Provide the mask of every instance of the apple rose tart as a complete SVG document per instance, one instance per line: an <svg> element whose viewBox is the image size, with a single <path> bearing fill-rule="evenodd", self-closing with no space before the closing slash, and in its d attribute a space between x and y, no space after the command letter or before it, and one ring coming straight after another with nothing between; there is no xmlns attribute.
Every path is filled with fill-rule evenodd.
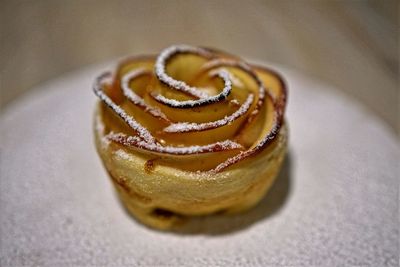
<svg viewBox="0 0 400 267"><path fill-rule="evenodd" d="M100 98L95 115L95 133L96 147L124 205L135 218L147 225L160 229L172 229L191 216L215 213L233 213L245 210L255 205L270 187L278 173L287 148L288 131L284 119L287 92L284 83L278 74L264 67L249 64L237 57L220 51L183 45L166 48L157 56L143 56L126 60L118 65L115 73L104 73L97 78L94 84L94 92Z"/></svg>

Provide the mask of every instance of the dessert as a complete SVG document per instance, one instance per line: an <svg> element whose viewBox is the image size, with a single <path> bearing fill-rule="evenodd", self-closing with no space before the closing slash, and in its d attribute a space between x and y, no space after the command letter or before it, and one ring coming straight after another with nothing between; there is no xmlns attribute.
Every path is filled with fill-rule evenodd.
<svg viewBox="0 0 400 267"><path fill-rule="evenodd" d="M94 84L94 92L99 98L95 114L95 141L98 152L124 205L131 214L144 224L160 229L171 229L193 216L215 213L233 213L245 210L255 205L269 189L278 173L287 148L288 131L284 119L287 94L285 84L277 73L267 68L246 63L238 57L216 50L185 45L177 45L166 48L157 56L134 57L121 62L114 73L104 73L97 78Z"/></svg>

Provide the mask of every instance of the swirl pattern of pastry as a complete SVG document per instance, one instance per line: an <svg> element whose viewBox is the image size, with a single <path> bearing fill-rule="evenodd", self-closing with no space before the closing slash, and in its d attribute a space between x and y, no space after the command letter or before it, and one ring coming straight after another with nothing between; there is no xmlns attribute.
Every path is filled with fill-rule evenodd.
<svg viewBox="0 0 400 267"><path fill-rule="evenodd" d="M209 158L215 166L208 169L201 165L195 166L191 165L188 170L218 172L260 151L273 141L280 129L286 101L285 87L281 86L278 91L267 90L268 86L259 78L259 73L267 71L259 67L255 67L228 55L206 49L180 45L165 49L156 60L153 68L151 59L140 59L124 62L119 68L113 82L107 85L105 81L109 75L103 75L98 78L94 86L94 93L131 129L119 132L112 128L107 138L112 141L134 149L140 149L149 153L192 156L196 154L226 152ZM250 128L256 128L260 136L249 135ZM194 64L198 69L191 68L187 73L183 73L189 64ZM140 79L147 79L149 84L134 83ZM148 120L140 122L136 118L146 116ZM141 110L133 113L132 105ZM179 75L180 80L172 78ZM113 91L107 95L106 90ZM130 64L135 65L131 69Z"/></svg>
<svg viewBox="0 0 400 267"><path fill-rule="evenodd" d="M171 170L176 172L172 179L185 175L189 177L195 176L199 179L204 176L204 181L226 176L235 170L247 171L246 164L256 169L250 161L258 162L257 158L267 157L278 161L274 170L275 177L282 160L286 145L286 128L283 120L287 94L285 85L279 75L266 68L249 64L234 56L215 50L184 45L177 45L165 49L156 57L148 56L129 59L121 63L114 74L108 73L99 76L94 85L94 92L101 99L96 118L96 144L107 169L120 189L129 195L140 195L139 199L154 198L147 195L149 186L145 186L130 176L130 171L139 173L140 163L147 176L157 176L156 181L160 184L164 174ZM162 209L175 214L193 215L210 213L218 208L226 208L234 205L210 205L198 208L195 212L183 211L174 204L168 205L176 196L164 196L168 200ZM188 203L197 202L195 193L177 206L186 207ZM249 180L230 191L239 191L252 187ZM139 209L146 209L141 205L136 203L127 208L137 215ZM160 228L168 228L151 222L142 213L141 220ZM123 175L114 173L118 167L127 170ZM201 196L206 203L219 196L214 196L207 199ZM151 205L152 210L161 208L156 205ZM125 196L127 202L133 196ZM240 185L240 176L235 183ZM251 205L257 202L251 198ZM172 189L169 183L166 188ZM157 191L164 191L159 189L150 189Z"/></svg>

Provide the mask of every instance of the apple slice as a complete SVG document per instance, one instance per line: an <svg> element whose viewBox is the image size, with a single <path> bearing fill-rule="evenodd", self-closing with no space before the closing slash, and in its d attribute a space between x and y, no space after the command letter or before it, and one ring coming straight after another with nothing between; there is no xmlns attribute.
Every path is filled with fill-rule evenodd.
<svg viewBox="0 0 400 267"><path fill-rule="evenodd" d="M286 86L284 81L279 74L274 71L263 66L257 66L253 66L253 67L257 75L264 84L273 98L274 102L278 103L282 107L280 108L285 108L287 100L287 95Z"/></svg>
<svg viewBox="0 0 400 267"><path fill-rule="evenodd" d="M227 100L214 103L201 107L196 107L189 109L183 109L171 107L163 104L155 99L152 93L156 91L160 86L156 80L148 87L148 92L144 96L144 100L151 106L159 108L171 121L176 122L197 122L199 123L217 120L222 118L234 112L236 108ZM173 100L174 96L172 97L168 96L168 94L163 94L166 95Z"/></svg>
<svg viewBox="0 0 400 267"><path fill-rule="evenodd" d="M220 172L225 169L234 164L243 161L253 155L260 152L268 147L275 139L278 134L283 122L281 117L279 117L272 98L268 95L266 98L265 105L261 106L260 114L251 122L246 125L235 140L249 149L236 155L224 161L209 172Z"/></svg>
<svg viewBox="0 0 400 267"><path fill-rule="evenodd" d="M157 58L155 65L155 72L157 77L160 82L176 90L198 98L206 98L209 96L197 88L186 84L198 71L203 64L213 57L212 53L205 49L183 45L178 46L172 46L162 51Z"/></svg>
<svg viewBox="0 0 400 267"><path fill-rule="evenodd" d="M184 170L193 171L204 171L216 167L221 160L225 160L239 153L242 148L242 146L234 141L226 140L202 146L197 145L193 146L164 146L155 143L150 144L142 140L136 136L129 136L121 133L115 134L112 133L105 136L110 140L121 145L125 148L130 148L142 154L147 158L151 158L154 164L160 158L159 164L176 167Z"/></svg>
<svg viewBox="0 0 400 267"><path fill-rule="evenodd" d="M152 92L152 96L159 102L168 106L176 108L193 108L207 105L221 101L227 98L231 91L232 84L229 78L229 73L223 70L217 72L215 75L224 81L224 87L217 95L209 96L199 88L191 86L186 83L186 80L192 77L197 72L197 68L201 67L206 61L212 59L212 53L204 49L182 45L180 46L173 46L162 51L156 61L155 70L156 75L160 82L177 91L183 92L199 99L181 100L174 98L169 98L155 92ZM176 63L176 64L171 67L167 66L167 63L175 56L181 54L185 54L185 56L178 57L184 60L175 60L175 62L180 62L184 61L184 67ZM190 64L190 55L196 55L196 58L202 58L198 64ZM167 73L167 69L177 76L185 76L178 80L174 78Z"/></svg>

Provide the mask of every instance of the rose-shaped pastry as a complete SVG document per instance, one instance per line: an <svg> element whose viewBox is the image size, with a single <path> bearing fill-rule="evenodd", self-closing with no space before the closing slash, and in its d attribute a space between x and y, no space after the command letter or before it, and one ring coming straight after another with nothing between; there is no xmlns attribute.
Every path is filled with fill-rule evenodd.
<svg viewBox="0 0 400 267"><path fill-rule="evenodd" d="M284 157L287 145L287 130L283 118L286 100L286 88L278 74L266 68L248 64L235 56L209 49L180 45L166 48L157 57L147 56L129 59L121 63L114 74L106 73L100 76L94 84L94 92L100 99L95 116L95 137L97 149L123 203L136 218L147 225L161 229L171 229L190 216L222 212L232 213L244 210L256 204L270 187L278 172Z"/></svg>

